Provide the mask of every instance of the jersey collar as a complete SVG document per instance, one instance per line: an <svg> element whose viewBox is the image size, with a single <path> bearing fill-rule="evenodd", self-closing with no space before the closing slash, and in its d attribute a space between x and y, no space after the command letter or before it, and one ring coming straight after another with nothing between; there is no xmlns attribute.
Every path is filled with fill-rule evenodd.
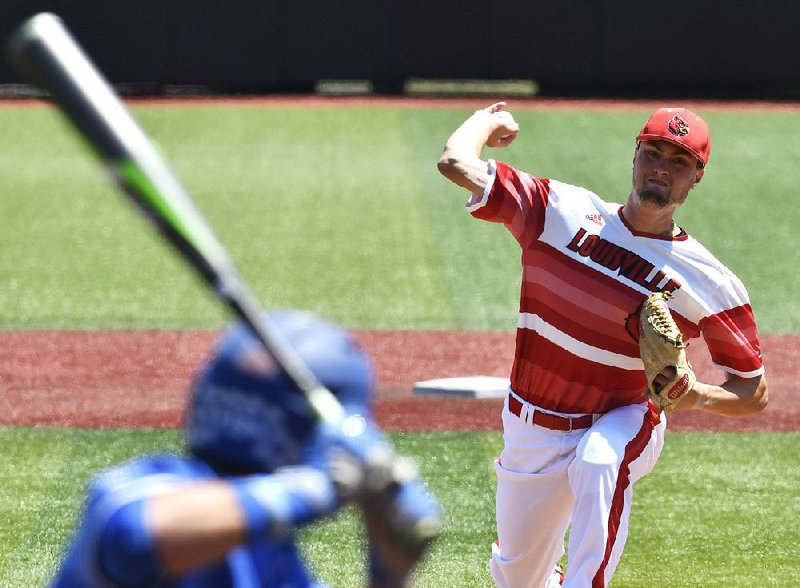
<svg viewBox="0 0 800 588"><path fill-rule="evenodd" d="M633 236L660 240L665 241L684 241L688 239L688 233L680 227L680 233L676 236L670 236L639 231L635 230L624 216L622 210L623 206L620 206L618 210L618 216L623 224Z"/></svg>

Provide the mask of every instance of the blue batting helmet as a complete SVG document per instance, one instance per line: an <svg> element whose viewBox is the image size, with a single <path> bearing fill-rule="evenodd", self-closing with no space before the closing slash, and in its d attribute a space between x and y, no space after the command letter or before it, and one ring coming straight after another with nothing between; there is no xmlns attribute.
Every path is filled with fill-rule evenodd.
<svg viewBox="0 0 800 588"><path fill-rule="evenodd" d="M303 463L317 431L317 420L304 396L280 369L248 327L240 323L228 330L221 339L213 356L195 381L186 419L187 441L192 453L218 470L227 473L269 472L280 466ZM293 347L322 385L331 390L348 412L369 416L373 375L372 363L350 333L310 312L298 311L274 311L263 318Z"/></svg>

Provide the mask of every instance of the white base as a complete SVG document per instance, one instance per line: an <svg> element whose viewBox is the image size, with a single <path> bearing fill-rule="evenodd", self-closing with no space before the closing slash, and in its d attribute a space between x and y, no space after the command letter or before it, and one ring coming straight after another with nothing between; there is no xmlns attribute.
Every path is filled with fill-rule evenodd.
<svg viewBox="0 0 800 588"><path fill-rule="evenodd" d="M469 376L467 377L452 377L428 380L415 383L413 390L414 394L429 395L437 395L484 399L489 398L502 398L508 393L509 379L505 378L486 376Z"/></svg>

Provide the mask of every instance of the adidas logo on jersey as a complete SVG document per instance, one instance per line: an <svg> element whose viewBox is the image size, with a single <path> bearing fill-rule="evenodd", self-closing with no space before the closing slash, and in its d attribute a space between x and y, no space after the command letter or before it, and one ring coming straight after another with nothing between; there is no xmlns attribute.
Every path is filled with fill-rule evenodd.
<svg viewBox="0 0 800 588"><path fill-rule="evenodd" d="M586 219L594 223L602 226L604 223L603 219L601 215L596 213L597 214L588 214L586 215Z"/></svg>

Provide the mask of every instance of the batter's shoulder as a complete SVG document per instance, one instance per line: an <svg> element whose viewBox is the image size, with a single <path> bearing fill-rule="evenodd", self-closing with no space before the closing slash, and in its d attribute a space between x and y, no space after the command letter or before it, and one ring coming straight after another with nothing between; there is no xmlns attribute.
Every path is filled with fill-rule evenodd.
<svg viewBox="0 0 800 588"><path fill-rule="evenodd" d="M142 492L147 488L154 489L168 484L171 485L184 480L209 478L214 475L208 466L201 462L176 455L164 454L158 454L137 458L106 470L96 475L89 484L89 503L110 495L133 495Z"/></svg>

